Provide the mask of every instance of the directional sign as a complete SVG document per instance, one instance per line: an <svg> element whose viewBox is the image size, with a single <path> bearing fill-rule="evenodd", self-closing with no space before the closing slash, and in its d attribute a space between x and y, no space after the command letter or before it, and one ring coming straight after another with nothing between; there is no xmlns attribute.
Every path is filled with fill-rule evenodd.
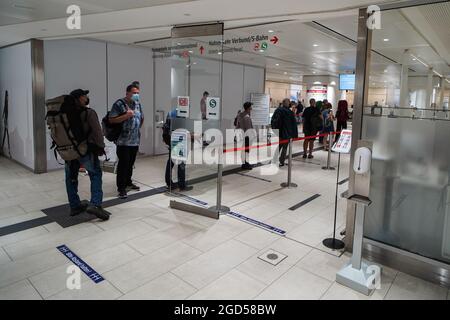
<svg viewBox="0 0 450 320"><path fill-rule="evenodd" d="M263 42L261 46L261 49L266 50L267 50L268 46L268 43L267 42Z"/></svg>
<svg viewBox="0 0 450 320"><path fill-rule="evenodd" d="M270 40L273 44L277 44L279 40L280 39L276 36L275 36Z"/></svg>
<svg viewBox="0 0 450 320"><path fill-rule="evenodd" d="M201 45L200 50L201 55L203 55L205 50L206 49L202 46Z"/></svg>
<svg viewBox="0 0 450 320"><path fill-rule="evenodd" d="M220 98L214 97L208 97L207 100L207 119L220 120Z"/></svg>

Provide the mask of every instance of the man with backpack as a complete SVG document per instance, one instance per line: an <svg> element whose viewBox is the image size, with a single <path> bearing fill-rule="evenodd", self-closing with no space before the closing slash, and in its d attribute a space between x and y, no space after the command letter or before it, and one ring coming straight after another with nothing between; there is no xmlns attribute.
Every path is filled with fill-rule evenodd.
<svg viewBox="0 0 450 320"><path fill-rule="evenodd" d="M75 216L85 211L96 216L102 220L109 220L109 214L102 207L103 196L102 185L102 172L98 156L103 155L105 146L101 128L96 112L92 109L88 108L89 103L88 90L77 89L71 92L70 96L62 96L54 99L48 100L46 104L48 109L47 120L50 130L54 148L65 161L65 177L66 187L70 208L70 216ZM89 175L91 183L91 202L81 201L78 195L78 178L79 170L81 165L86 169Z"/></svg>
<svg viewBox="0 0 450 320"><path fill-rule="evenodd" d="M320 109L316 105L316 99L310 99L310 106L304 110L303 115L303 131L305 135L309 139L305 139L303 147L304 151L303 158L306 159L307 157L312 160L313 154L312 156L314 145L315 137L323 128L323 118ZM308 151L308 145L309 147L309 154Z"/></svg>
<svg viewBox="0 0 450 320"><path fill-rule="evenodd" d="M162 129L163 130L162 135L164 141L168 147L169 151L169 158L166 165L165 175L165 179L166 185L168 190L176 189L177 186L181 191L190 191L194 187L186 185L186 179L185 170L186 164L183 162L178 163L178 167L177 171L178 177L178 184L175 184L172 180L172 170L175 165L172 159L171 154L171 137L172 133L171 120L177 117L177 110L173 109L168 115Z"/></svg>
<svg viewBox="0 0 450 320"><path fill-rule="evenodd" d="M132 182L133 169L136 159L140 143L140 130L144 121L143 111L140 102L140 92L139 87L135 84L131 84L126 89L126 97L120 99L115 102L109 114L109 122L112 124L121 124L121 131L115 143L117 147L117 155L118 159L116 183L117 184L118 196L121 200L128 198L127 191L132 190L139 191L141 188Z"/></svg>
<svg viewBox="0 0 450 320"><path fill-rule="evenodd" d="M290 99L284 99L281 106L277 108L272 117L271 124L272 129L279 129L279 137L280 141L292 139L298 137L298 130L297 123L294 112L290 108L291 103ZM279 157L280 167L282 167L285 165L288 143L280 143L279 149L280 151L280 159Z"/></svg>

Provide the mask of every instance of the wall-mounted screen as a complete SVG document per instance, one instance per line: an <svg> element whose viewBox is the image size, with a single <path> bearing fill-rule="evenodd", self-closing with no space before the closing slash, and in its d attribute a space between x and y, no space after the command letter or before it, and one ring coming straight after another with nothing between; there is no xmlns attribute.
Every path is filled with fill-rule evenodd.
<svg viewBox="0 0 450 320"><path fill-rule="evenodd" d="M339 86L340 90L355 90L355 74L340 74L339 79L340 77Z"/></svg>

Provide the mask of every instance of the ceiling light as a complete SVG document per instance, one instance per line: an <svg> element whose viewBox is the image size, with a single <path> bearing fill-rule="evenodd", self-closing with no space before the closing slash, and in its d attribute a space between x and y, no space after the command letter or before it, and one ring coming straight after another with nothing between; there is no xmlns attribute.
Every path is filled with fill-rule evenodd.
<svg viewBox="0 0 450 320"><path fill-rule="evenodd" d="M315 81L313 84L319 85L322 84L320 81Z"/></svg>
<svg viewBox="0 0 450 320"><path fill-rule="evenodd" d="M387 38L386 38L382 40L385 42L387 42L391 40Z"/></svg>
<svg viewBox="0 0 450 320"><path fill-rule="evenodd" d="M198 62L193 62L194 65L198 64L196 63Z"/></svg>
<svg viewBox="0 0 450 320"><path fill-rule="evenodd" d="M317 44L313 44L313 47L318 47L320 45Z"/></svg>
<svg viewBox="0 0 450 320"><path fill-rule="evenodd" d="M335 86L336 84L335 80L334 82L333 80L330 84L331 86Z"/></svg>
<svg viewBox="0 0 450 320"><path fill-rule="evenodd" d="M259 52L263 53L265 51L262 49L260 49Z"/></svg>
<svg viewBox="0 0 450 320"><path fill-rule="evenodd" d="M268 30L269 33L274 33L274 30Z"/></svg>
<svg viewBox="0 0 450 320"><path fill-rule="evenodd" d="M218 55L222 55L222 52L218 52Z"/></svg>
<svg viewBox="0 0 450 320"><path fill-rule="evenodd" d="M279 66L281 64L277 63L276 66Z"/></svg>
<svg viewBox="0 0 450 320"><path fill-rule="evenodd" d="M418 59L414 58L411 60L415 61Z"/></svg>
<svg viewBox="0 0 450 320"><path fill-rule="evenodd" d="M285 75L289 74L287 73L289 72L284 72Z"/></svg>
<svg viewBox="0 0 450 320"><path fill-rule="evenodd" d="M313 61L313 65L316 65L318 63L314 62Z"/></svg>
<svg viewBox="0 0 450 320"><path fill-rule="evenodd" d="M316 74L315 70L314 72L313 70L313 74Z"/></svg>
<svg viewBox="0 0 450 320"><path fill-rule="evenodd" d="M179 46L182 44L179 42L176 44Z"/></svg>
<svg viewBox="0 0 450 320"><path fill-rule="evenodd" d="M387 73L389 71L386 69L385 68L384 73Z"/></svg>
<svg viewBox="0 0 450 320"><path fill-rule="evenodd" d="M189 53L193 54L194 53L191 49L189 52Z"/></svg>

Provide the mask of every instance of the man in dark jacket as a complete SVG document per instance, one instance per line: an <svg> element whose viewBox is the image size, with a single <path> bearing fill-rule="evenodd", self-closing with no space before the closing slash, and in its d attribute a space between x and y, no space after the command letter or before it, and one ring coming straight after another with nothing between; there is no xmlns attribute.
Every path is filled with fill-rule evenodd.
<svg viewBox="0 0 450 320"><path fill-rule="evenodd" d="M252 105L254 105L250 102L247 102L243 104L244 111L239 113L237 117L237 129L241 129L245 132L244 133L251 129L253 129L253 126L251 117ZM244 164L242 165L242 169L247 170L252 170L252 166L249 162L249 157L250 149L249 151L250 143L250 137L247 135L245 138Z"/></svg>
<svg viewBox="0 0 450 320"><path fill-rule="evenodd" d="M103 220L109 220L109 215L102 207L103 196L102 185L102 171L98 157L103 154L105 145L101 127L96 112L92 109L87 107L89 104L88 90L77 89L71 92L70 96L74 97L74 104L70 106L71 110L68 110L69 123L72 117L78 117L77 121L81 121L81 128L87 136L88 147L88 151L86 155L76 160L66 161L65 167L66 181L66 187L71 210L70 215L75 216L85 211ZM78 193L78 175L81 164L88 171L91 183L91 199L90 204L86 201L81 202Z"/></svg>
<svg viewBox="0 0 450 320"><path fill-rule="evenodd" d="M290 99L284 99L281 107L277 108L272 117L271 125L273 129L278 129L280 141L292 139L298 137L298 129L296 120L295 115L290 108ZM280 163L280 167L284 166L288 147L288 143L280 143L279 149L280 151L280 157L279 159Z"/></svg>

